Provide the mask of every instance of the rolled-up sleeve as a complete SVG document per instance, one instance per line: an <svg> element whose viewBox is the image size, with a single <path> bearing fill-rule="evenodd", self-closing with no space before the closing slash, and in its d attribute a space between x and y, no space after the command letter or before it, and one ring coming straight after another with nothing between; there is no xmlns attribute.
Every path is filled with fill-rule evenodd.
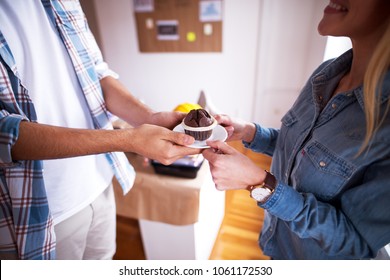
<svg viewBox="0 0 390 280"><path fill-rule="evenodd" d="M103 60L103 57L100 49L93 34L89 28L86 18L85 20L85 24L86 28L85 31L85 35L88 41L88 46L89 50L92 55L92 58L95 65L95 69L97 73L99 80L100 80L108 76L110 76L118 80L119 76L116 72L115 72L109 68L108 64Z"/></svg>
<svg viewBox="0 0 390 280"><path fill-rule="evenodd" d="M1 110L0 113L0 168L12 167L19 164L18 162L14 162L11 154L11 150L18 138L19 132L19 126L21 121L26 120L26 118L20 115L15 114L11 114L5 110Z"/></svg>

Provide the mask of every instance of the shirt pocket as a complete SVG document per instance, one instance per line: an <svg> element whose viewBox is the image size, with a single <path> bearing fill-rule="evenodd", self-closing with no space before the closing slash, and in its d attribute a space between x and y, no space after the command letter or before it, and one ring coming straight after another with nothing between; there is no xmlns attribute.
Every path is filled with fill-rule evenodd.
<svg viewBox="0 0 390 280"><path fill-rule="evenodd" d="M296 171L295 177L296 187L299 192L307 193L311 193L322 200L327 201L331 200L341 192L349 179L352 177L357 168L350 162L337 155L318 142L314 141L305 147L302 152L303 154Z"/></svg>

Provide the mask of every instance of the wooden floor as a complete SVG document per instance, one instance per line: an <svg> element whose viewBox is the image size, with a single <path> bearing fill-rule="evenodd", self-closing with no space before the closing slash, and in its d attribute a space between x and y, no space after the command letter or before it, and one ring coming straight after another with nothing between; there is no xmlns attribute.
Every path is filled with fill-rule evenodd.
<svg viewBox="0 0 390 280"><path fill-rule="evenodd" d="M249 196L248 192L244 190L226 191L226 201L225 216L221 225L218 236L210 256L211 260L244 260L267 259L269 258L263 255L259 247L257 242L263 221L263 212ZM145 254L143 249L141 236L137 220L121 217L117 217L117 252L113 259L130 260L141 260L145 259ZM265 169L269 169L271 159L267 156L256 154L244 148L240 142L234 142L229 144L248 156L257 164Z"/></svg>

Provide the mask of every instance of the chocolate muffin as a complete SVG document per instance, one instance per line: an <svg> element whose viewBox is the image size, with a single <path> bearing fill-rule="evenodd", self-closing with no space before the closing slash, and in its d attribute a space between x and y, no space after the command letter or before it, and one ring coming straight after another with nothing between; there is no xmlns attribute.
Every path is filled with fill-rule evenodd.
<svg viewBox="0 0 390 280"><path fill-rule="evenodd" d="M186 116L183 120L182 125L186 134L193 136L195 140L202 141L206 140L211 136L213 128L217 125L217 121L204 109L192 109Z"/></svg>

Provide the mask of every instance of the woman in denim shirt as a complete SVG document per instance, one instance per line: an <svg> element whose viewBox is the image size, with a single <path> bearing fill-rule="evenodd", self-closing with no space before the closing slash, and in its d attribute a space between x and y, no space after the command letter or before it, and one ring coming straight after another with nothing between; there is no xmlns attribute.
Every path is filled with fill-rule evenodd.
<svg viewBox="0 0 390 280"><path fill-rule="evenodd" d="M264 253L275 259L368 259L378 257L383 251L383 247L390 242L390 119L389 115L390 73L390 0L365 1L331 0L318 27L320 35L347 36L352 40L353 48L336 59L325 62L312 74L295 103L283 118L281 129L273 129L220 115L216 117L221 124L225 125L230 135L229 140L242 140L246 146L254 151L271 155L273 159L271 171L273 175L261 169L249 159L223 142L208 142L212 149L205 150L203 154L210 163L210 167L217 189L248 189L261 207L267 211L260 239L260 245Z"/></svg>

